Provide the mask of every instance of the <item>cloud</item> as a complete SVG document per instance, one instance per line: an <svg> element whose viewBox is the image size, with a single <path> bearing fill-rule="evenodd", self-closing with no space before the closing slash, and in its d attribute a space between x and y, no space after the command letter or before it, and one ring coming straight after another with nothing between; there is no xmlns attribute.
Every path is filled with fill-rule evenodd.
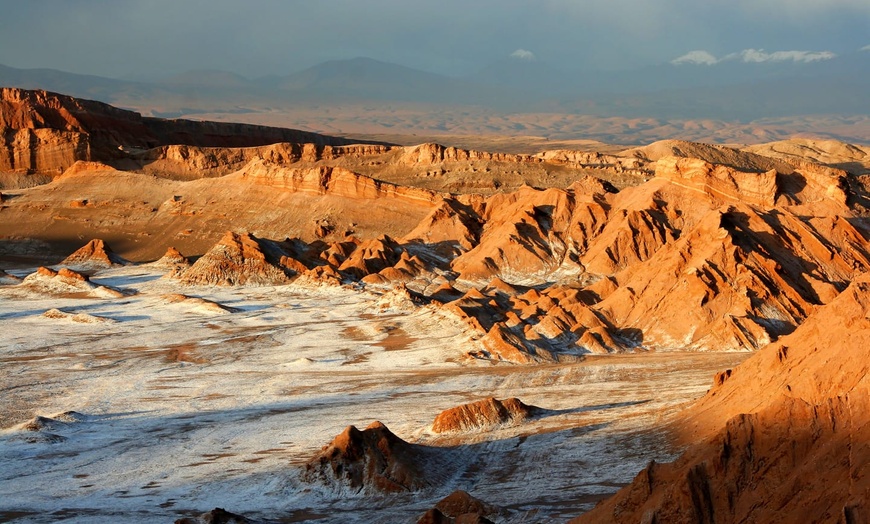
<svg viewBox="0 0 870 524"><path fill-rule="evenodd" d="M512 58L529 61L533 61L537 58L533 52L523 49L518 49L509 55Z"/></svg>
<svg viewBox="0 0 870 524"><path fill-rule="evenodd" d="M859 49L859 51L870 51L870 45L867 45Z"/></svg>
<svg viewBox="0 0 870 524"><path fill-rule="evenodd" d="M789 61L806 63L832 59L837 55L829 51L812 52L804 51L779 51L771 53L767 53L760 49L746 49L739 54L743 62L751 63L774 62L778 62Z"/></svg>
<svg viewBox="0 0 870 524"><path fill-rule="evenodd" d="M768 53L761 49L753 49L749 48L737 53L732 53L719 58L704 50L694 50L671 61L673 65L689 64L694 65L712 65L724 62L737 60L746 63L786 62L791 61L797 63L808 63L832 59L836 57L835 53L828 51L777 51ZM868 45L862 50L870 50L870 45Z"/></svg>
<svg viewBox="0 0 870 524"><path fill-rule="evenodd" d="M689 64L702 65L711 65L716 64L719 60L709 52L701 50L694 50L671 61L673 65Z"/></svg>

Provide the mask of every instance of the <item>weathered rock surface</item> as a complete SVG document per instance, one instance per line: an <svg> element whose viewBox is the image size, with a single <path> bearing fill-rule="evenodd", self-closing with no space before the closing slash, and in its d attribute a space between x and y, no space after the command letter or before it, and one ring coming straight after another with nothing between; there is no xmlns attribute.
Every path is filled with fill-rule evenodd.
<svg viewBox="0 0 870 524"><path fill-rule="evenodd" d="M131 149L140 151L164 145L183 144L194 146L246 147L285 142L309 143L321 145L335 145L348 144L348 140L295 130L241 124L171 120L143 117L138 113L120 109L101 103L44 91L2 87L0 91L0 129L5 130L0 137L0 171L46 172L56 176L79 160L124 163Z"/></svg>
<svg viewBox="0 0 870 524"><path fill-rule="evenodd" d="M64 259L58 266L62 266L79 270L89 270L102 269L129 264L129 262L116 254L111 249L102 239L94 239Z"/></svg>
<svg viewBox="0 0 870 524"><path fill-rule="evenodd" d="M736 368L719 374L707 395L688 411L680 427L682 439L694 443L675 463L650 465L636 477L633 483L574 522L704 522L715 523L750 522L861 522L868 515L870 488L870 382L867 353L870 339L870 277L862 275L837 297L810 316L795 332L768 346ZM831 329L837 327L837 336L831 336Z"/></svg>
<svg viewBox="0 0 870 524"><path fill-rule="evenodd" d="M506 155L424 144L412 147L284 143L235 148L205 146L192 144L163 144L146 151L128 149L122 158L132 173L96 163L79 163L48 185L22 191L3 202L4 235L40 239L48 222L54 235L91 234L128 247L139 258L155 259L172 244L191 254L209 252L188 269L181 258L161 262L185 284L283 284L295 279L317 286L356 282L381 292L399 285L415 303L432 303L466 323L481 343L471 356L518 363L575 360L585 354L644 349L753 350L795 330L816 308L831 301L855 276L870 269L865 205L870 203L853 176L834 167L788 158L776 158L719 146L665 141L614 155L562 151L528 155ZM10 108L8 125L59 130L84 129L103 124L120 136L128 132L124 111L36 94L29 103L46 105L34 116ZM647 181L621 190L587 174L636 170ZM485 191L458 184L462 180L507 184ZM836 154L857 160L860 149L847 149ZM530 172L535 184L557 186L540 188L522 184ZM223 235L228 230L256 232L256 236ZM0 242L0 251L19 245ZM453 186L466 194L445 193Z"/></svg>
<svg viewBox="0 0 870 524"><path fill-rule="evenodd" d="M227 232L221 241L188 268L178 273L177 277L182 283L198 285L272 285L289 283L295 273L286 259L290 258L288 253L277 243L255 237L247 233Z"/></svg>
<svg viewBox="0 0 870 524"><path fill-rule="evenodd" d="M191 265L190 260L174 247L169 247L164 255L152 264L155 266L178 271L186 268Z"/></svg>
<svg viewBox="0 0 870 524"><path fill-rule="evenodd" d="M848 144L833 140L821 140L805 138L792 138L787 140L756 145L743 148L744 151L784 161L791 164L802 165L810 162L829 166L847 171L856 175L860 175L870 172L870 148L860 145Z"/></svg>
<svg viewBox="0 0 870 524"><path fill-rule="evenodd" d="M494 398L488 398L483 400L451 408L440 413L435 419L432 426L432 431L436 433L454 432L489 429L501 426L518 424L531 417L541 409L532 406L528 406L516 398L510 398L503 400L498 400Z"/></svg>
<svg viewBox="0 0 870 524"><path fill-rule="evenodd" d="M62 268L57 271L41 266L36 272L24 278L18 287L32 292L55 295L62 295L85 296L99 298L119 298L125 296L123 291L107 286L98 285L90 281L88 276L66 268Z"/></svg>
<svg viewBox="0 0 870 524"><path fill-rule="evenodd" d="M305 481L319 483L339 489L349 489L355 492L366 491L385 493L416 491L435 485L444 475L444 465L437 460L437 451L423 446L410 444L399 438L380 422L374 422L362 431L353 426L349 426L309 462L303 475Z"/></svg>
<svg viewBox="0 0 870 524"><path fill-rule="evenodd" d="M67 312L54 308L52 308L44 312L42 316L46 318L59 319L67 320L78 323L92 324L95 323L110 323L115 321L109 318L93 315L86 313L73 313Z"/></svg>

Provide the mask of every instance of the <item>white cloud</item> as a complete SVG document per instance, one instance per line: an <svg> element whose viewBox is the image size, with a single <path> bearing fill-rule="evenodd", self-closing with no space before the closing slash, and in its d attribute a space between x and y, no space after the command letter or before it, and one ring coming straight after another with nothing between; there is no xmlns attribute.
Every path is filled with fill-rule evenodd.
<svg viewBox="0 0 870 524"><path fill-rule="evenodd" d="M512 58L529 61L535 61L536 57L533 52L523 49L518 49L509 55Z"/></svg>
<svg viewBox="0 0 870 524"><path fill-rule="evenodd" d="M777 51L768 53L761 49L746 49L738 53L731 53L719 58L704 50L698 50L692 51L671 61L675 65L691 64L696 65L712 65L723 62L737 60L748 63L784 62L788 61L806 63L832 59L836 57L835 53L828 51ZM869 45L861 50L870 50Z"/></svg>
<svg viewBox="0 0 870 524"><path fill-rule="evenodd" d="M701 50L694 50L671 61L672 64L677 65L685 64L706 65L711 65L716 64L719 60L709 52Z"/></svg>
<svg viewBox="0 0 870 524"><path fill-rule="evenodd" d="M778 51L771 53L767 53L760 49L746 49L740 53L742 60L748 63L777 62L789 61L806 63L832 59L837 55L829 51L812 52L804 51Z"/></svg>
<svg viewBox="0 0 870 524"><path fill-rule="evenodd" d="M870 51L870 45L867 45L859 49L859 51Z"/></svg>

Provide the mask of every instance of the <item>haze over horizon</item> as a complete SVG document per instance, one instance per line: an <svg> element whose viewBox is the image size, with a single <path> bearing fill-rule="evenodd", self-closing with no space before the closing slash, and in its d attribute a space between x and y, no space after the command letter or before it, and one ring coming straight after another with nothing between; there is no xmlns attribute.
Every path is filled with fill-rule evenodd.
<svg viewBox="0 0 870 524"><path fill-rule="evenodd" d="M567 71L628 70L671 63L709 67L728 62L767 63L809 63L870 51L870 3L860 0L838 0L821 2L777 0L693 3L686 0L595 2L578 3L565 0L535 2L486 0L471 4L452 1L432 3L379 0L364 3L345 0L328 3L260 0L242 5L224 0L175 2L159 0L145 4L130 1L18 2L4 0L0 32L0 64L18 68L51 68L69 72L127 79L159 79L192 70L217 69L253 78L293 73L326 61L366 57L449 76L471 76L492 63L506 60L541 61Z"/></svg>

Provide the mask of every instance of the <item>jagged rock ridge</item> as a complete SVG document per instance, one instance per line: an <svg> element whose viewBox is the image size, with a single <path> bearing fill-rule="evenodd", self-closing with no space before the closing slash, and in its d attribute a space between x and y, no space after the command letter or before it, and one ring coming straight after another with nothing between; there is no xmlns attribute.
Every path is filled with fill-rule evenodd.
<svg viewBox="0 0 870 524"><path fill-rule="evenodd" d="M124 149L145 150L165 145L180 144L204 147L250 147L282 142L311 143L321 145L337 145L350 144L349 140L302 131L244 124L174 120L144 117L138 113L113 107L107 104L44 91L2 87L0 91L0 128L5 131L2 135L3 145L0 149L0 171L18 170L58 174L79 160L89 161L116 162L125 158Z"/></svg>

